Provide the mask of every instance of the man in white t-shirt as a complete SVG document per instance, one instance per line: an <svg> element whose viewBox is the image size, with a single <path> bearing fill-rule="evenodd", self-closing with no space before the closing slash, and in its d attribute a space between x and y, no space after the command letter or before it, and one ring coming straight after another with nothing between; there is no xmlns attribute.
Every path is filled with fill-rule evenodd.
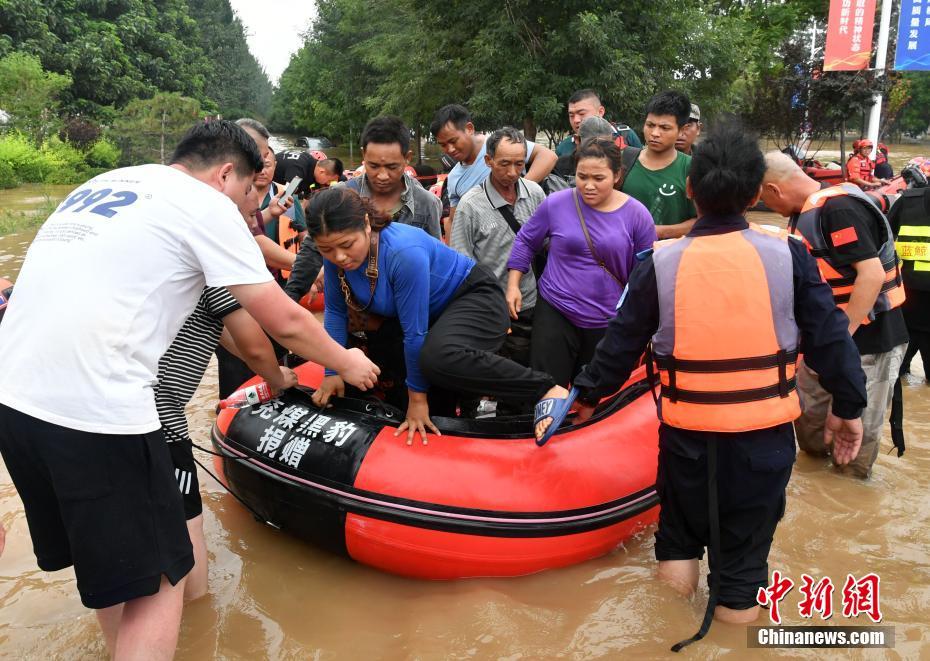
<svg viewBox="0 0 930 661"><path fill-rule="evenodd" d="M294 303L273 281L236 205L243 206L262 161L254 141L233 122L198 123L180 142L169 166L147 165L106 172L76 189L45 222L29 249L0 331L0 346L7 347L0 376L0 452L23 502L38 565L48 572L74 565L81 602L96 611L112 655L117 658L171 658L176 647L185 577L194 563L183 508L154 401L153 388L158 361L195 305L205 285L227 288L266 331L295 353L340 371L345 379L364 388L373 386L378 369L359 352L348 351L332 341L314 317Z"/></svg>

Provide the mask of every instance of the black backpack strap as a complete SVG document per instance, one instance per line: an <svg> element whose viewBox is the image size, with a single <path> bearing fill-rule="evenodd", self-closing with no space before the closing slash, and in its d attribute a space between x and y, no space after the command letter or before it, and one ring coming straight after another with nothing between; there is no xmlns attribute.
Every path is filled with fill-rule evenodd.
<svg viewBox="0 0 930 661"><path fill-rule="evenodd" d="M521 227L514 214L510 206L505 204L504 206L497 208L497 210L505 220L515 236L519 231ZM488 200L492 207L494 206L490 199L490 197L486 187L487 185L487 179L484 184L484 191Z"/></svg>
<svg viewBox="0 0 930 661"><path fill-rule="evenodd" d="M621 176L619 186L622 188L623 183L628 173L635 164L643 148L627 146L622 150L621 159Z"/></svg>

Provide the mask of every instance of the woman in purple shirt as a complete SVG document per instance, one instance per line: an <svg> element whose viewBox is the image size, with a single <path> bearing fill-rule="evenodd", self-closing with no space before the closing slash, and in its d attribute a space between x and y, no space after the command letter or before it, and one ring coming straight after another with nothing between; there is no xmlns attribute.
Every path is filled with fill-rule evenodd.
<svg viewBox="0 0 930 661"><path fill-rule="evenodd" d="M579 150L576 171L576 189L560 191L549 196L517 234L508 264L509 274L507 299L512 319L519 312L521 303L519 279L530 268L534 255L542 251L545 241L550 240L547 267L538 282L538 294L531 345L531 368L550 374L561 385L567 385L591 358L615 310L634 263L636 253L651 247L656 240L654 223L648 211L641 203L615 188L621 179L621 151L611 140L593 139L584 143ZM586 237L579 214L583 215L590 241Z"/></svg>

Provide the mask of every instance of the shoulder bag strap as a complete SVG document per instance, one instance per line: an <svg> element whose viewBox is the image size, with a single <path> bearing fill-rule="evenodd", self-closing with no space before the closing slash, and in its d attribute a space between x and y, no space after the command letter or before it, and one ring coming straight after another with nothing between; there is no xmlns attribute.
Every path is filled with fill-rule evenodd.
<svg viewBox="0 0 930 661"><path fill-rule="evenodd" d="M622 149L621 158L621 178L618 183L618 187L621 188L629 171L633 168L642 150L643 149L636 147L628 146Z"/></svg>
<svg viewBox="0 0 930 661"><path fill-rule="evenodd" d="M591 254L594 259L602 269L612 277L622 289L623 284L619 278L609 269L607 268L605 263L599 256L596 251L592 240L589 234L579 200L577 189L573 189L572 194L575 206L580 223Z"/></svg>
<svg viewBox="0 0 930 661"><path fill-rule="evenodd" d="M378 263L379 241L380 235L380 231L372 231L370 241L369 257L368 264L366 268L366 276L368 277L370 288L370 295L368 303L362 306L357 302L345 277L345 271L341 268L338 269L338 276L340 283L340 287L344 295L347 306L357 311L366 311L372 304L379 274Z"/></svg>
<svg viewBox="0 0 930 661"><path fill-rule="evenodd" d="M505 205L502 207L497 208L497 210L505 220L512 231L516 235L519 231L521 227L509 205ZM487 190L487 179L483 185L483 188L487 198L492 207L494 207Z"/></svg>

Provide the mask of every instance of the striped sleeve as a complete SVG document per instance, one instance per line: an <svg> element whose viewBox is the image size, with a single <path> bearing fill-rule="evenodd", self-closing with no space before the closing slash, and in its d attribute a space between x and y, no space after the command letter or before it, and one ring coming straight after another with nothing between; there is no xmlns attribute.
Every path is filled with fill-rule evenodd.
<svg viewBox="0 0 930 661"><path fill-rule="evenodd" d="M206 371L223 329L221 317L238 308L238 304L224 287L205 289L194 311L185 322L169 348L159 361L157 381L155 388L155 403L167 442L189 442L189 432L184 408L195 393ZM228 304L231 299L234 308L230 309Z"/></svg>
<svg viewBox="0 0 930 661"><path fill-rule="evenodd" d="M216 319L220 320L227 315L241 308L241 306L225 287L207 287L204 289L202 301L207 312Z"/></svg>

